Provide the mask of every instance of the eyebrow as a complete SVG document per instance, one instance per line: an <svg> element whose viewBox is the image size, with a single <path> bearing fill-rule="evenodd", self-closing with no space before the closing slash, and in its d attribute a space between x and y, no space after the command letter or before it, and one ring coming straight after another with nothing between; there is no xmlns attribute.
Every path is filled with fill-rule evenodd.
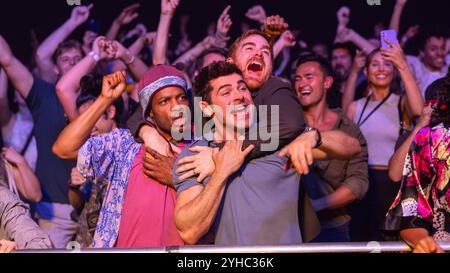
<svg viewBox="0 0 450 273"><path fill-rule="evenodd" d="M248 45L256 46L257 45L253 42L247 42L243 44L242 47L244 47Z"/></svg>
<svg viewBox="0 0 450 273"><path fill-rule="evenodd" d="M217 94L218 93L222 90L221 89L229 87L231 87L231 84L225 84L221 86L218 88Z"/></svg>

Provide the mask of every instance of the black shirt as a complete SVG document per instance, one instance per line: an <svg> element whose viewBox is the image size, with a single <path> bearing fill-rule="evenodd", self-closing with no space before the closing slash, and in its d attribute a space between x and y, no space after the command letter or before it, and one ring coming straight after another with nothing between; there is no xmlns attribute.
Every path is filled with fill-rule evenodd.
<svg viewBox="0 0 450 273"><path fill-rule="evenodd" d="M34 123L34 135L36 139L37 149L38 154L36 166L36 174L40 182L43 194L43 201L69 204L68 195L68 183L70 176L71 170L75 165L75 161L69 160L63 160L57 157L52 151L52 147L58 136L67 124L63 108L56 95L55 86L36 77L34 77L33 85L26 99L27 104L32 114Z"/></svg>

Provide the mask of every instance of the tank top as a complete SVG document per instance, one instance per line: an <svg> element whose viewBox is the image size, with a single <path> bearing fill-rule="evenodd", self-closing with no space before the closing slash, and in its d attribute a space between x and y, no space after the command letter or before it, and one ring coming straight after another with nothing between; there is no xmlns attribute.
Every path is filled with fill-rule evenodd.
<svg viewBox="0 0 450 273"><path fill-rule="evenodd" d="M394 152L395 148L395 145L399 135L399 128L400 122L399 118L398 107L400 96L392 93L389 98L360 126L360 129L366 139L368 148L368 165L376 165L387 166L390 158ZM362 111L366 102L366 98L363 98L356 101L356 111L353 120L357 124ZM361 123L381 101L369 100L366 108L361 118Z"/></svg>

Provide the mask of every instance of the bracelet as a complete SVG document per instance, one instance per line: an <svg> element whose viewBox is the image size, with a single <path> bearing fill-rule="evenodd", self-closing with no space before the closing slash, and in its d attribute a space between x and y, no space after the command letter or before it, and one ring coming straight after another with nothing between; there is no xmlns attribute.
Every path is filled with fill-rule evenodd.
<svg viewBox="0 0 450 273"><path fill-rule="evenodd" d="M136 59L135 55L133 55L130 60L129 62L125 62L126 65L128 65L132 64L135 60Z"/></svg>
<svg viewBox="0 0 450 273"><path fill-rule="evenodd" d="M96 63L100 60L100 58L98 54L93 51L92 51L88 53L89 56L93 58Z"/></svg>

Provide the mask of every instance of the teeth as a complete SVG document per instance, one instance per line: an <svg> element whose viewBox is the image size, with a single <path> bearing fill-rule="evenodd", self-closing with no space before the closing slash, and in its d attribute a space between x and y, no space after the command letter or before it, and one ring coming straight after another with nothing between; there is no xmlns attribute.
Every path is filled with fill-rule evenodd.
<svg viewBox="0 0 450 273"><path fill-rule="evenodd" d="M241 112L246 111L247 107L246 107L242 105L238 105L234 107L233 112L233 113L236 112Z"/></svg>

